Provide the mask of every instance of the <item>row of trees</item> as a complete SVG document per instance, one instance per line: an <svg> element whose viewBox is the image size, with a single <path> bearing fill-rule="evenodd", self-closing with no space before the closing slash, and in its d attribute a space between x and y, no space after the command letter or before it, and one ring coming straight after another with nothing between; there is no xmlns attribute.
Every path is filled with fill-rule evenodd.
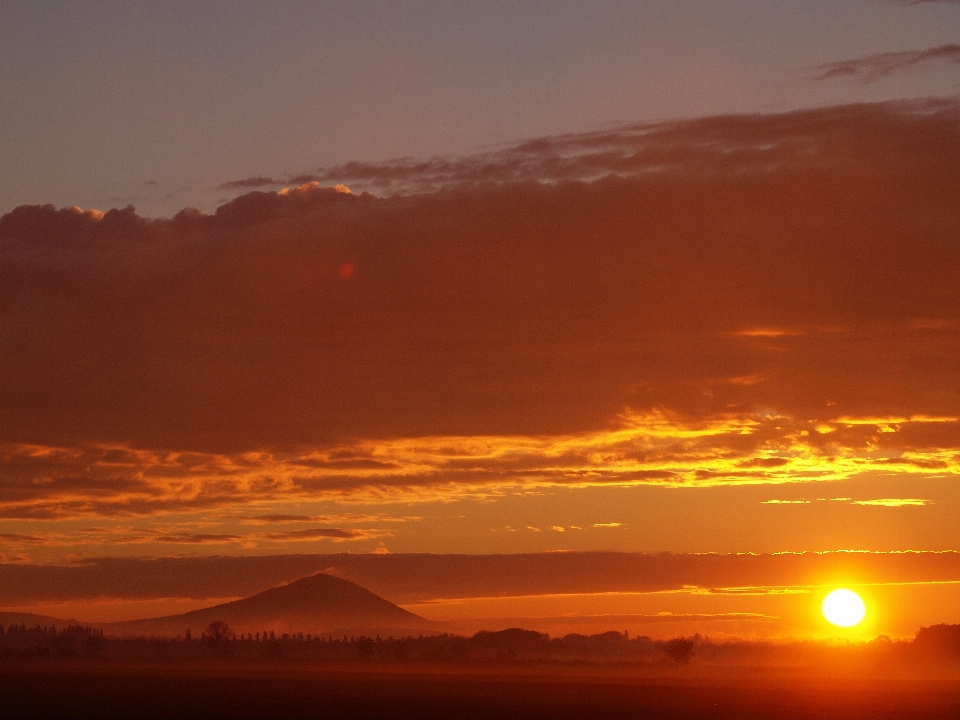
<svg viewBox="0 0 960 720"><path fill-rule="evenodd" d="M5 629L0 624L0 651L8 654L21 655L25 653L65 655L75 655L79 654L90 655L98 654L102 650L104 639L103 631L92 626L72 625L59 629L54 626L44 626L38 625L30 627L24 624L12 624Z"/></svg>
<svg viewBox="0 0 960 720"><path fill-rule="evenodd" d="M614 662L687 665L693 660L705 664L798 665L854 664L941 663L960 662L960 625L942 625L921 629L913 641L898 641L880 637L868 643L851 643L841 646L812 642L787 643L748 641L714 643L699 635L658 642L644 636L630 638L627 633L609 632L590 636L573 633L557 639L538 632L514 628L497 632L480 632L470 637L448 635L408 637L314 636L297 633L276 634L272 631L237 634L222 620L211 623L196 640L189 635L176 641L145 638L105 639L101 630L75 625L65 628L13 625L0 632L0 657L49 656L99 656L110 658L185 660L205 658L232 658L236 660L279 659L316 661L383 660L406 661L479 661Z"/></svg>
<svg viewBox="0 0 960 720"><path fill-rule="evenodd" d="M694 647L700 636L688 639L679 637L667 642L657 642L648 637L638 637L631 640L628 633L610 632L589 636L578 634L552 639L547 634L515 628L497 632L482 631L469 638L451 635L409 637L400 639L364 636L334 639L332 635L316 636L300 633L283 634L278 639L272 631L236 634L224 621L213 621L202 633L199 644L210 654L218 656L249 655L251 645L269 645L271 655L286 654L342 657L346 654L361 658L395 658L464 659L469 658L508 659L562 657L628 658L652 660L660 655L679 665L688 665L694 654Z"/></svg>
<svg viewBox="0 0 960 720"><path fill-rule="evenodd" d="M470 658L507 659L558 657L625 657L652 659L664 655L679 664L686 664L692 655L693 642L679 638L666 644L658 643L647 637L629 638L628 633L611 632L590 636L574 634L552 640L547 634L515 628L497 632L482 631L470 637L448 635L409 637L404 638L355 636L335 638L331 635L313 636L300 633L286 633L277 638L272 631L236 634L224 621L214 621L202 632L199 645L210 654L222 656L249 656L257 653L275 656L279 655L322 658L376 658L449 660Z"/></svg>

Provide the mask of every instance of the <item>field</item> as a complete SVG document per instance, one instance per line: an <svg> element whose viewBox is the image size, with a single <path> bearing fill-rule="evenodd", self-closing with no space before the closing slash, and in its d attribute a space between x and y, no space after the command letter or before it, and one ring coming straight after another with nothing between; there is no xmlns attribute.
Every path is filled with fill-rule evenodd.
<svg viewBox="0 0 960 720"><path fill-rule="evenodd" d="M277 665L194 665L88 666L51 662L0 666L0 703L4 718L134 718L145 720L165 718L425 718L548 718L555 720L570 718L865 718L960 718L960 679L955 675L932 678L915 675L856 677L796 670L744 669L663 669L645 675L627 669L583 672L528 668L453 671L448 668L296 667Z"/></svg>

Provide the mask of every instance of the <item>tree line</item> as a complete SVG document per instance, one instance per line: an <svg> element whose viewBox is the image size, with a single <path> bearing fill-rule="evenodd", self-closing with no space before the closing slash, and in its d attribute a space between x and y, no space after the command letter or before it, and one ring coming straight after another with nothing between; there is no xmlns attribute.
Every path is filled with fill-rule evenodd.
<svg viewBox="0 0 960 720"><path fill-rule="evenodd" d="M248 661L283 659L295 661L345 662L350 661L418 662L606 662L684 666L690 664L787 664L824 666L832 663L876 665L924 663L960 663L960 625L939 625L921 629L913 640L894 640L881 636L871 641L840 646L817 642L731 641L716 642L700 635L660 640L613 631L592 635L573 633L554 638L544 633L517 628L494 632L482 631L470 636L448 634L395 637L323 634L281 633L271 630L235 633L224 621L213 621L195 638L188 629L178 638L106 638L102 629L75 624L64 628L18 625L0 626L0 659L32 657L94 657L102 659L185 660L210 659Z"/></svg>

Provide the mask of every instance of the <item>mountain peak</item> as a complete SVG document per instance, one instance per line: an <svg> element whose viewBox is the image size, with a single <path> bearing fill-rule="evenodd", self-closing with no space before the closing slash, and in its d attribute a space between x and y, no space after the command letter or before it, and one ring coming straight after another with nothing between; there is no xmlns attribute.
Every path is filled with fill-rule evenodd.
<svg viewBox="0 0 960 720"><path fill-rule="evenodd" d="M112 635L179 635L190 629L195 636L216 619L225 622L237 633L270 632L307 632L319 634L348 630L399 634L405 632L437 630L440 626L400 607L354 583L329 574L318 573L262 592L250 597L174 616L112 624L106 631Z"/></svg>

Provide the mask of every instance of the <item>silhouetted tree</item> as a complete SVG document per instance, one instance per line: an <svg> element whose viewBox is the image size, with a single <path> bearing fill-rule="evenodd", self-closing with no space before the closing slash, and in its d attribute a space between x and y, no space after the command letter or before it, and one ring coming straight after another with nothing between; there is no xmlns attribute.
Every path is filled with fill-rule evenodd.
<svg viewBox="0 0 960 720"><path fill-rule="evenodd" d="M227 653L229 648L229 641L233 633L229 626L224 621L216 620L209 624L202 634L201 639L201 643L210 649L215 654L221 655Z"/></svg>
<svg viewBox="0 0 960 720"><path fill-rule="evenodd" d="M960 624L939 624L928 627L924 627L917 631L912 647L914 653L931 659L952 660L960 660Z"/></svg>
<svg viewBox="0 0 960 720"><path fill-rule="evenodd" d="M693 656L694 643L694 639L687 639L683 637L678 637L665 643L664 648L665 654L679 666L684 666L689 664Z"/></svg>

